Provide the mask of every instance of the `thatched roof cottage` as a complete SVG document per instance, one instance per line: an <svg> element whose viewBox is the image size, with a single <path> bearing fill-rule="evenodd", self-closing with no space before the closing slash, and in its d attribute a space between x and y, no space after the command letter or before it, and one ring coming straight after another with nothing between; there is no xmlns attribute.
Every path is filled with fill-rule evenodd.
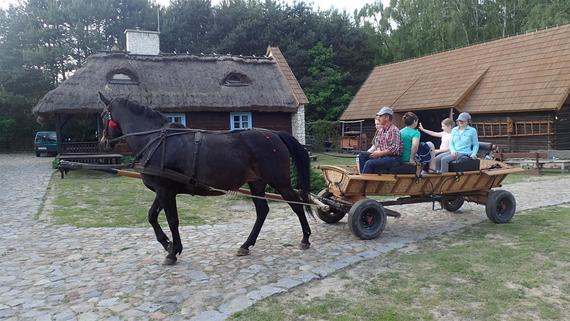
<svg viewBox="0 0 570 321"><path fill-rule="evenodd" d="M441 130L439 123L444 118L460 112L469 112L482 140L491 141L514 151L524 151L542 149L570 149L570 24L559 27L520 35L396 63L376 66L341 117L342 120L367 119L364 127L372 134L374 130L372 118L382 105L392 105L398 121L407 110L417 113L424 126L434 130Z"/></svg>
<svg viewBox="0 0 570 321"><path fill-rule="evenodd" d="M42 119L54 119L59 131L70 117L97 117L103 108L96 92L101 91L108 97L128 97L165 114L173 121L180 122L191 128L215 130L226 130L238 128L260 127L291 132L301 143L305 143L304 105L309 102L278 47L269 47L265 57L249 57L225 55L214 55L158 54L158 33L150 31L127 30L127 52L100 52L89 57L82 68L78 69L75 74L44 96L32 111Z"/></svg>

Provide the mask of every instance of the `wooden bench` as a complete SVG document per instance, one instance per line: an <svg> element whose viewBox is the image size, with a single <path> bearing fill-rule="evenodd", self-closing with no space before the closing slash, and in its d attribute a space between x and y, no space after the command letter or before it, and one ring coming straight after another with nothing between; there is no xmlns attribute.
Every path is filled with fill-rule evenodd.
<svg viewBox="0 0 570 321"><path fill-rule="evenodd" d="M91 164L120 164L123 157L123 155L119 154L61 154L57 156L57 159L71 162Z"/></svg>
<svg viewBox="0 0 570 321"><path fill-rule="evenodd" d="M518 165L522 167L531 167L537 170L539 175L542 174L544 168L547 167L553 166L556 168L560 168L561 172L562 173L566 172L567 167L570 172L570 160L562 159L548 159L548 152L521 152L517 153L513 152L507 153L495 153L495 159L503 161L512 165Z"/></svg>

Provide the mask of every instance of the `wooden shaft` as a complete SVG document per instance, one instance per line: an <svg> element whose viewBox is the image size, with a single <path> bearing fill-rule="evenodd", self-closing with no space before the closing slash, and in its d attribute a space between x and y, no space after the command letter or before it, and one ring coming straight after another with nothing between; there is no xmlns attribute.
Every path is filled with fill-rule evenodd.
<svg viewBox="0 0 570 321"><path fill-rule="evenodd" d="M142 178L141 173L132 171L122 170L116 170L116 175L119 176L129 177L133 178L137 178L141 179Z"/></svg>

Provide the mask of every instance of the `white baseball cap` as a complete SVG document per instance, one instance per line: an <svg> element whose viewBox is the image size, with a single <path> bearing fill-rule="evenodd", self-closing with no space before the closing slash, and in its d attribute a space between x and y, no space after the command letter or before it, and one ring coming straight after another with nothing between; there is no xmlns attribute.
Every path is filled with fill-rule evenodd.
<svg viewBox="0 0 570 321"><path fill-rule="evenodd" d="M381 116L385 114L388 114L393 116L393 111L390 107L386 106L383 106L376 114L377 116Z"/></svg>
<svg viewBox="0 0 570 321"><path fill-rule="evenodd" d="M463 112L461 113L460 113L457 119L458 120L463 121L467 121L471 120L471 117L469 113Z"/></svg>

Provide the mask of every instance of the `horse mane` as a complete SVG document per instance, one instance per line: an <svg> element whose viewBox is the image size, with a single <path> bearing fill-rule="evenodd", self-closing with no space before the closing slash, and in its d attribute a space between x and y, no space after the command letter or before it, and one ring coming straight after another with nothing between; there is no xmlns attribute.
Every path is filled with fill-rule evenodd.
<svg viewBox="0 0 570 321"><path fill-rule="evenodd" d="M161 113L152 109L149 107L145 106L133 101L131 101L125 98L116 98L117 102L125 107L132 112L141 115L150 119L157 124L162 125L168 122L168 119Z"/></svg>

